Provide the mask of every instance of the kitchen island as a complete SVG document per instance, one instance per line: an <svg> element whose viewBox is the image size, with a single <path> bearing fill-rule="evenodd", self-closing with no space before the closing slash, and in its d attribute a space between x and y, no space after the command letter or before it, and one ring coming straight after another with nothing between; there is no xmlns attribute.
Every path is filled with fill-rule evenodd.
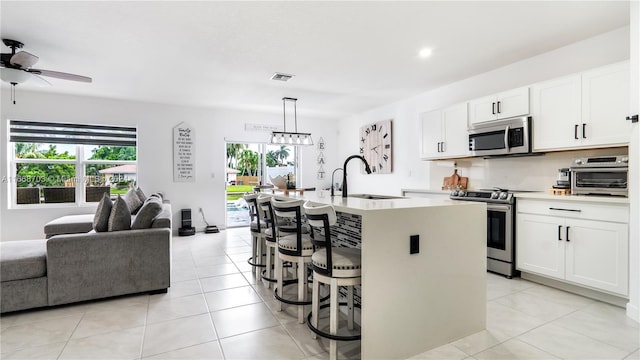
<svg viewBox="0 0 640 360"><path fill-rule="evenodd" d="M289 197L333 205L337 212L349 215L350 233L357 233L362 253L361 359L404 359L485 329L486 321L486 204L426 198L400 198L378 199L330 197L327 191L315 191ZM419 235L419 253L410 254L410 239L412 235Z"/></svg>

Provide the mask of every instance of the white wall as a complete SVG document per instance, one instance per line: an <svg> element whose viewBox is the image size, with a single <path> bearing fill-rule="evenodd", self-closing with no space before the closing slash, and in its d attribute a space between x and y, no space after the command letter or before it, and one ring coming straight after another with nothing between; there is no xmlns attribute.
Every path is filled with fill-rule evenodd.
<svg viewBox="0 0 640 360"><path fill-rule="evenodd" d="M180 208L192 208L194 225L198 228L205 225L197 211L201 206L208 218L208 222L221 226L225 223L225 139L246 141L265 142L269 133L244 130L245 123L282 125L282 113L270 114L236 110L212 109L175 106L25 91L17 86L17 105L10 104L7 88L2 89L0 161L1 176L8 175L7 153L8 146L6 132L8 119L136 126L138 130L138 185L147 193L163 191L172 204L174 224L179 224ZM9 209L7 199L8 183L0 186L0 212L2 220L1 241L43 238L43 227L46 222L63 215L95 212L95 206L16 209ZM183 121L191 125L195 132L196 181L192 183L173 183L173 167L172 128ZM327 144L326 157L328 163L325 168L336 167L337 120L305 118L300 112L298 118L298 130L313 133L314 141L323 136ZM329 187L330 180L316 180L316 161L318 150L314 147L301 147L299 185L303 187Z"/></svg>
<svg viewBox="0 0 640 360"><path fill-rule="evenodd" d="M640 123L637 123L633 126L631 143L629 149L631 163L630 168L631 207L630 218L636 220L631 222L630 231L630 300L627 306L627 312L628 316L640 322L640 220L640 175ZM636 1L631 1L631 16L630 23L631 31L630 48L631 84L630 115L640 113L640 2Z"/></svg>
<svg viewBox="0 0 640 360"><path fill-rule="evenodd" d="M339 137L341 146L339 152L341 159L358 152L357 142L359 126L373 122L393 118L393 173L386 175L363 175L354 164L349 167L349 192L372 192L397 196L402 188L417 188L440 189L443 177L453 174L453 161L436 162L419 160L419 114L425 112L494 93L629 59L629 27L624 27L562 48L466 79L420 95L362 113L348 119L340 129ZM581 153L563 152L540 157L493 160L472 159L459 161L461 176L470 176L469 187L478 188L489 186L499 186L515 189L545 190L554 184L558 168L567 167L573 158ZM537 175L524 178L523 173Z"/></svg>

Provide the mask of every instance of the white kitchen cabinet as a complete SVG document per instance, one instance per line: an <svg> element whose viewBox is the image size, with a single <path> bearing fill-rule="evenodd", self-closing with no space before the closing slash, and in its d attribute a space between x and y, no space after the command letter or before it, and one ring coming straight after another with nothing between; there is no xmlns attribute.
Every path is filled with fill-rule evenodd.
<svg viewBox="0 0 640 360"><path fill-rule="evenodd" d="M420 159L436 159L455 158L469 156L468 146L467 119L468 112L466 102L440 110L423 113L420 120L421 128L420 155Z"/></svg>
<svg viewBox="0 0 640 360"><path fill-rule="evenodd" d="M630 76L628 61L599 68L582 73L582 112L583 126L581 133L585 145L590 147L601 146L627 145L630 139L631 123L625 120L629 113Z"/></svg>
<svg viewBox="0 0 640 360"><path fill-rule="evenodd" d="M628 205L609 205L554 201L519 199L517 209L516 260L517 270L533 273L624 296L628 295Z"/></svg>
<svg viewBox="0 0 640 360"><path fill-rule="evenodd" d="M531 112L533 128L533 151L542 151L619 146L628 144L631 124L624 118L628 112L629 86L629 75L628 61L599 68L581 73L531 85Z"/></svg>
<svg viewBox="0 0 640 360"><path fill-rule="evenodd" d="M574 135L575 126L581 123L581 76L577 74L531 85L531 107L533 142L533 151L542 151L582 146L582 139Z"/></svg>
<svg viewBox="0 0 640 360"><path fill-rule="evenodd" d="M518 213L516 227L517 231L516 240L516 259L517 269L523 271L529 271L559 279L564 279L565 275L565 246L563 242L558 239L558 232L562 232L560 220L554 217L531 214L522 214Z"/></svg>
<svg viewBox="0 0 640 360"><path fill-rule="evenodd" d="M529 87L523 87L473 100L469 102L469 125L475 124L488 121L525 115L529 114Z"/></svg>

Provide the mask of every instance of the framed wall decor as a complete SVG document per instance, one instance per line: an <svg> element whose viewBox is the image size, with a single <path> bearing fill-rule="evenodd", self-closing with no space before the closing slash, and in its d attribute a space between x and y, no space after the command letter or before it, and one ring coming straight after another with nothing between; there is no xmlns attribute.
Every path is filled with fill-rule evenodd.
<svg viewBox="0 0 640 360"><path fill-rule="evenodd" d="M393 149L392 136L392 120L385 120L365 125L360 128L360 137L359 141L360 153L368 162L372 172L376 174L382 174L391 173L393 169L392 164L393 157L392 156ZM361 167L364 173L364 166Z"/></svg>

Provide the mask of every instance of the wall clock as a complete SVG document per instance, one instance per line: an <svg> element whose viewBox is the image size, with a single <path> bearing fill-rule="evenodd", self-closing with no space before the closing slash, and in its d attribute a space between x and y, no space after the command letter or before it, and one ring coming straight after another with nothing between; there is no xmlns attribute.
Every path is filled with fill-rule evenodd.
<svg viewBox="0 0 640 360"><path fill-rule="evenodd" d="M379 173L383 174L392 172L392 120L387 120L365 125L360 128L360 138L359 142L360 154L366 159L370 166L372 173ZM364 165L361 168L364 173Z"/></svg>

